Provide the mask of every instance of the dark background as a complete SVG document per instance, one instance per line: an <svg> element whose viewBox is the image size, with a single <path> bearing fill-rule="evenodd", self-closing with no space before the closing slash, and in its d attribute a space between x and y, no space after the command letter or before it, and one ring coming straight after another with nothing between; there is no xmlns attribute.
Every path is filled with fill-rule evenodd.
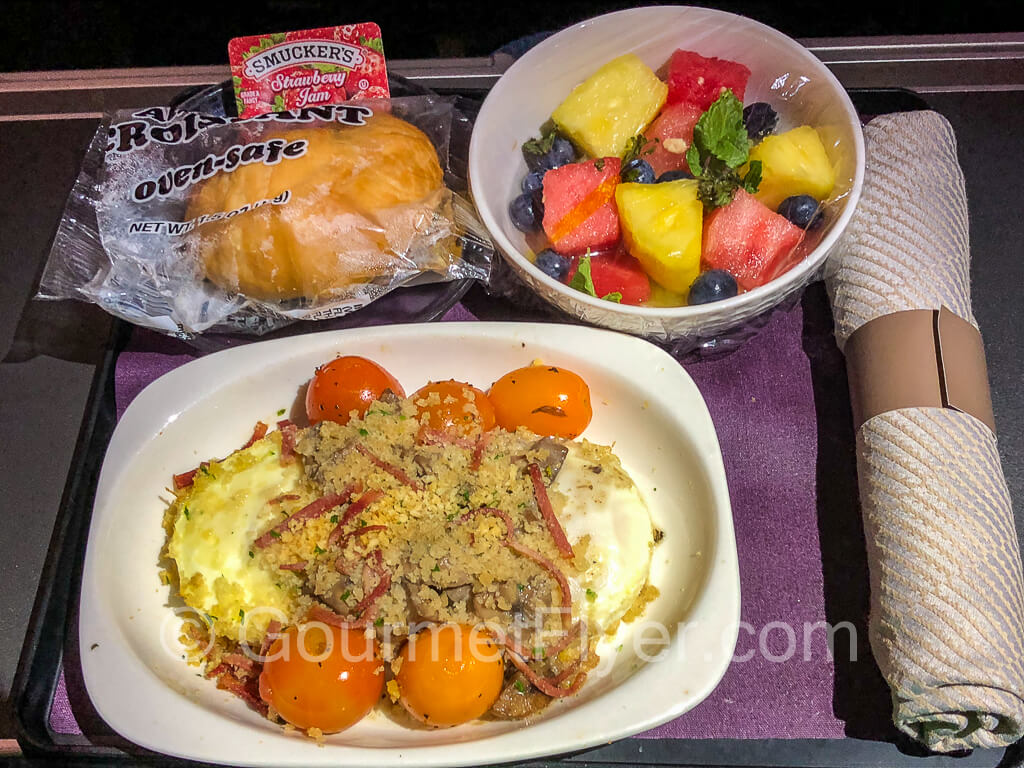
<svg viewBox="0 0 1024 768"><path fill-rule="evenodd" d="M605 12L648 3L557 0L422 2L414 3L301 0L244 0L224 5L183 0L141 0L137 2L70 0L66 2L11 0L0 5L0 71L220 64L226 63L227 40L236 36L369 21L381 24L386 53L393 58L485 56L515 38L568 25ZM726 0L692 3L751 16L797 38L860 35L935 34L1015 31L1016 3L987 0L908 2L863 0Z"/></svg>

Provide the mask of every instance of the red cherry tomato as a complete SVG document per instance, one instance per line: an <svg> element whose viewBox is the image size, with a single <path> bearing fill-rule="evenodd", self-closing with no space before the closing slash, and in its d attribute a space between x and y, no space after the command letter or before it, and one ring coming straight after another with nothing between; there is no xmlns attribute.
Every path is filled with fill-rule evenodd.
<svg viewBox="0 0 1024 768"><path fill-rule="evenodd" d="M318 368L308 387L306 397L306 410L310 425L325 420L345 424L349 421L351 411L356 411L360 416L365 414L371 403L379 399L386 389L404 399L405 393L398 381L381 366L365 358L356 356L345 356L336 359Z"/></svg>
<svg viewBox="0 0 1024 768"><path fill-rule="evenodd" d="M412 399L417 406L417 412L423 424L422 416L426 413L427 419L424 428L440 432L452 432L466 436L493 429L495 425L495 409L487 395L481 390L467 383L450 380L429 383L413 394ZM436 403L431 395L437 393Z"/></svg>
<svg viewBox="0 0 1024 768"><path fill-rule="evenodd" d="M326 733L341 731L361 720L375 705L381 696L384 684L383 663L378 656L374 641L361 630L351 630L320 624L312 624L299 627L290 627L271 646L260 677L260 694L286 721L301 729L317 728Z"/></svg>
<svg viewBox="0 0 1024 768"><path fill-rule="evenodd" d="M492 385L489 395L494 405L497 424L507 430L514 430L519 426L524 426L539 435L574 439L585 430L592 417L589 388L583 379L573 372L555 366L537 365L518 369L507 374Z"/></svg>

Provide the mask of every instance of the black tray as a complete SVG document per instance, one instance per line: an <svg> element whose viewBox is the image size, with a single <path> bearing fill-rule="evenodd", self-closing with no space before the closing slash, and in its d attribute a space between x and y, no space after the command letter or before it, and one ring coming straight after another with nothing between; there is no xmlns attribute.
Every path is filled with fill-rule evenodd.
<svg viewBox="0 0 1024 768"><path fill-rule="evenodd" d="M22 764L77 762L116 765L196 765L146 751L120 738L92 711L75 712L88 737L54 733L49 725L53 697L65 658L69 662L66 669L68 691L84 693L77 657L77 606L83 559L98 474L115 423L114 374L117 357L131 336L132 327L116 320L94 379L43 571L11 696L20 730L19 739L25 754ZM812 740L630 739L555 760L536 761L528 765L678 765L711 766L955 766L959 768L1024 765L1024 746L1018 744L1002 752L981 750L957 756L934 756L908 740L879 741L853 738ZM861 115L928 108L918 95L903 89L850 91ZM805 315L830 323L821 285L811 287L804 299ZM467 304L484 319L497 300L476 286L464 297ZM507 315L513 307L494 308ZM437 319L443 311L422 319ZM75 700L87 701L83 694Z"/></svg>

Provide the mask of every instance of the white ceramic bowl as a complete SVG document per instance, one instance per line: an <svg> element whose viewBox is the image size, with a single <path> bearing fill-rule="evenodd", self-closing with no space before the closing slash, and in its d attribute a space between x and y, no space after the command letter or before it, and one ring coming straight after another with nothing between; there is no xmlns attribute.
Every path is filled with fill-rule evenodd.
<svg viewBox="0 0 1024 768"><path fill-rule="evenodd" d="M84 566L79 627L84 679L96 711L122 736L144 747L188 759L248 766L450 766L505 762L579 750L654 727L692 708L714 689L731 661L739 626L740 582L730 503L717 435L702 397L683 367L654 345L622 334L571 325L500 323L443 323L389 326L312 334L241 346L198 359L156 380L131 403L112 436L99 479ZM594 673L577 695L554 703L535 722L476 722L448 729L414 731L375 712L349 730L328 737L323 747L276 727L182 662L175 599L159 577L167 487L173 473L185 471L207 457L225 455L246 441L256 420L273 423L280 409L292 406L314 367L340 354L362 354L381 363L411 392L429 380L455 378L486 387L509 370L540 359L572 368L590 384L594 414L583 437L614 447L648 503L654 523L665 535L653 554L650 582L660 590L639 620L603 637L597 651L608 664L604 675ZM664 639L664 659L647 661L640 651L656 654L652 639Z"/></svg>
<svg viewBox="0 0 1024 768"><path fill-rule="evenodd" d="M638 8L604 15L565 29L534 47L512 65L490 92L476 120L470 148L469 171L473 199L498 248L516 273L544 299L583 321L661 341L689 340L694 343L738 332L758 316L786 300L818 276L824 261L851 217L862 186L864 166L863 139L857 112L838 80L815 56L789 37L754 20L705 8L664 6ZM828 224L821 242L803 261L772 282L736 297L711 304L690 307L662 308L620 305L594 298L560 283L537 269L527 257L528 249L524 236L513 226L507 209L527 171L520 145L534 135L571 90L609 60L631 51L657 72L678 47L741 62L752 71L744 102L768 101L780 112L780 131L806 123L818 129L837 172L837 185L828 203Z"/></svg>

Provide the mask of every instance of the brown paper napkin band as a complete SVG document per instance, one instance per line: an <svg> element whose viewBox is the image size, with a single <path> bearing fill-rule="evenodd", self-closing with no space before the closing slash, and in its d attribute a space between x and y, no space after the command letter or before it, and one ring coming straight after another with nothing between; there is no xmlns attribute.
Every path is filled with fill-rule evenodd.
<svg viewBox="0 0 1024 768"><path fill-rule="evenodd" d="M907 310L880 316L864 324L851 335L845 346L855 428L878 414L905 408L938 407L953 409L974 416L995 432L995 427L982 340L977 328L943 306L940 310Z"/></svg>

